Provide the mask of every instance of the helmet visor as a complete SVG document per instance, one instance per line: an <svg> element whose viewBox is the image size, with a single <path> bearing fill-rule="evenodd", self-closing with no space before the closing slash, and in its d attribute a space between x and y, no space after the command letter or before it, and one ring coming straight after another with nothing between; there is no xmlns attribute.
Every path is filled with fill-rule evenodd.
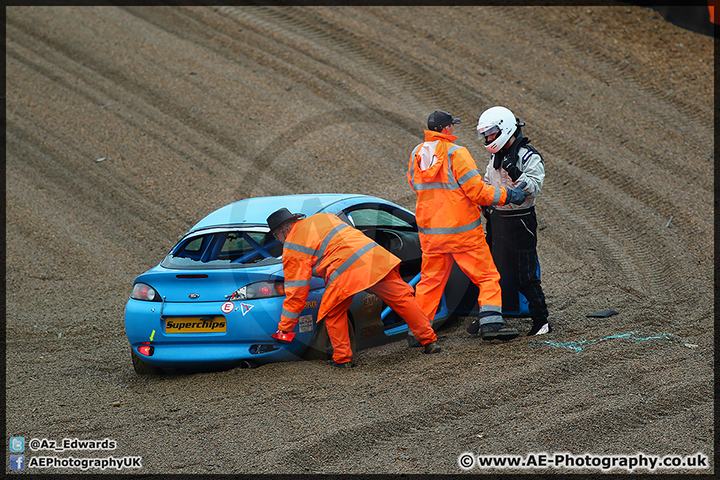
<svg viewBox="0 0 720 480"><path fill-rule="evenodd" d="M497 138L500 133L500 129L498 125L494 125L482 131L478 130L478 140L484 140L486 146L491 143Z"/></svg>

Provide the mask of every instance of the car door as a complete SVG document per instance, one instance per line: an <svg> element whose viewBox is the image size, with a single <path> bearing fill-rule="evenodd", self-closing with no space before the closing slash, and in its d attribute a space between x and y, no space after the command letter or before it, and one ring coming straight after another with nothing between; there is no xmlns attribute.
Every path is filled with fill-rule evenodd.
<svg viewBox="0 0 720 480"><path fill-rule="evenodd" d="M414 216L398 206L381 203L362 203L347 207L338 215L346 222L358 229L401 260L399 272L404 281L413 286L419 281L422 256ZM381 344L407 335L407 326L404 320L393 312L384 302L371 292L366 291L355 299L350 309L355 326L355 333L359 348Z"/></svg>

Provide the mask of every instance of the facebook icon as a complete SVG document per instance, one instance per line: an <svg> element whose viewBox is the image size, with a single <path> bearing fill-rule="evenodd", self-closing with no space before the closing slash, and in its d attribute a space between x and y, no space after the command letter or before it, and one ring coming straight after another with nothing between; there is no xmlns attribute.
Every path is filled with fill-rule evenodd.
<svg viewBox="0 0 720 480"><path fill-rule="evenodd" d="M10 455L10 465L9 465L11 470L24 470L25 466L25 456L23 455Z"/></svg>

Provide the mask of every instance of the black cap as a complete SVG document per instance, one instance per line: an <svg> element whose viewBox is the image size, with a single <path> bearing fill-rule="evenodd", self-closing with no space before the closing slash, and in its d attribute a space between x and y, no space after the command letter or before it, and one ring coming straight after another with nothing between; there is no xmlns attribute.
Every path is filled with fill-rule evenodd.
<svg viewBox="0 0 720 480"><path fill-rule="evenodd" d="M453 124L457 124L461 123L461 119L455 118L446 111L435 111L429 115L428 120L428 129L440 132L444 128Z"/></svg>
<svg viewBox="0 0 720 480"><path fill-rule="evenodd" d="M306 216L303 214L293 214L285 208L281 208L273 213L267 218L267 222L270 229L272 231L278 228L287 222L293 220L297 220Z"/></svg>

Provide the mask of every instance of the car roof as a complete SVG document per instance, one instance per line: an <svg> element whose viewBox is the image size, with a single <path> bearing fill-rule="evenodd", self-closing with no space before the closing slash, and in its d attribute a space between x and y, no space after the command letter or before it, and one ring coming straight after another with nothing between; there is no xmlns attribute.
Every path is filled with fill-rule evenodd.
<svg viewBox="0 0 720 480"><path fill-rule="evenodd" d="M309 216L322 211L326 211L334 204L341 202L347 204L348 199L353 203L361 203L367 201L393 204L385 200L370 196L358 194L298 194L292 195L257 197L249 198L232 203L222 207L209 214L192 227L188 233L201 229L220 226L235 225L260 225L267 226L267 217L280 208L286 208L292 213L301 213Z"/></svg>

